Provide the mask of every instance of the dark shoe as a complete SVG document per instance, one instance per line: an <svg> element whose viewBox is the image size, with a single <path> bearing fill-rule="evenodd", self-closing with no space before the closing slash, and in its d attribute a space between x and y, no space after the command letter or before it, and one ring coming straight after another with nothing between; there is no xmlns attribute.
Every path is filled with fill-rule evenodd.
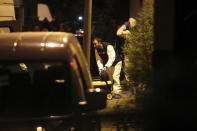
<svg viewBox="0 0 197 131"><path fill-rule="evenodd" d="M115 94L114 93L113 98L118 99L122 98L121 97L119 94Z"/></svg>

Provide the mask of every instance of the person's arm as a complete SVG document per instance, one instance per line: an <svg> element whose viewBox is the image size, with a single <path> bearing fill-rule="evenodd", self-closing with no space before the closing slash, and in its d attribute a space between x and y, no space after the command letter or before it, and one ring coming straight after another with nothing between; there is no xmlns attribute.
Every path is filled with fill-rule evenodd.
<svg viewBox="0 0 197 131"><path fill-rule="evenodd" d="M106 68L107 66L107 68L112 66L112 65L115 60L116 54L114 49L112 45L108 45L107 48L108 61L107 62L105 65Z"/></svg>
<svg viewBox="0 0 197 131"><path fill-rule="evenodd" d="M117 30L116 35L121 37L125 37L130 34L131 34L129 30L125 29L127 28L126 25L123 25Z"/></svg>
<svg viewBox="0 0 197 131"><path fill-rule="evenodd" d="M95 54L97 66L100 72L101 69L102 71L103 69L103 62L96 49L95 50Z"/></svg>

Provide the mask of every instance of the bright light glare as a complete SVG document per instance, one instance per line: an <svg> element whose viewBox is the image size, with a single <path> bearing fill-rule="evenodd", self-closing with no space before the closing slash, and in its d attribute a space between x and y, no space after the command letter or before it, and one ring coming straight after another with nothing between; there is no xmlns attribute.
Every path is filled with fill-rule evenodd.
<svg viewBox="0 0 197 131"><path fill-rule="evenodd" d="M55 80L56 83L64 83L66 81L64 80Z"/></svg>
<svg viewBox="0 0 197 131"><path fill-rule="evenodd" d="M64 41L66 43L68 40L65 36L63 39L63 43Z"/></svg>
<svg viewBox="0 0 197 131"><path fill-rule="evenodd" d="M94 89L89 89L89 92L94 92Z"/></svg>
<svg viewBox="0 0 197 131"><path fill-rule="evenodd" d="M62 44L50 43L46 43L47 48L48 47L53 47L51 48L56 47L64 47L66 45ZM45 45L40 45L43 46ZM42 43L41 42L41 44L42 44Z"/></svg>
<svg viewBox="0 0 197 131"><path fill-rule="evenodd" d="M77 103L80 105L84 105L88 103L85 101L81 101Z"/></svg>
<svg viewBox="0 0 197 131"><path fill-rule="evenodd" d="M64 44L61 44L60 47L64 47Z"/></svg>
<svg viewBox="0 0 197 131"><path fill-rule="evenodd" d="M44 69L48 69L51 65L47 64L44 64Z"/></svg>
<svg viewBox="0 0 197 131"><path fill-rule="evenodd" d="M58 45L54 43L46 43L46 46L49 47L56 47Z"/></svg>
<svg viewBox="0 0 197 131"><path fill-rule="evenodd" d="M16 47L17 46L17 42L14 42L14 46Z"/></svg>
<svg viewBox="0 0 197 131"><path fill-rule="evenodd" d="M43 43L41 43L41 46L44 47L46 45Z"/></svg>
<svg viewBox="0 0 197 131"><path fill-rule="evenodd" d="M43 128L40 126L36 128L36 131L43 131Z"/></svg>
<svg viewBox="0 0 197 131"><path fill-rule="evenodd" d="M95 92L100 92L102 90L99 88L94 89L97 91Z"/></svg>
<svg viewBox="0 0 197 131"><path fill-rule="evenodd" d="M79 15L78 20L82 20L83 18L84 17L80 16Z"/></svg>
<svg viewBox="0 0 197 131"><path fill-rule="evenodd" d="M50 116L50 118L56 118L56 116Z"/></svg>

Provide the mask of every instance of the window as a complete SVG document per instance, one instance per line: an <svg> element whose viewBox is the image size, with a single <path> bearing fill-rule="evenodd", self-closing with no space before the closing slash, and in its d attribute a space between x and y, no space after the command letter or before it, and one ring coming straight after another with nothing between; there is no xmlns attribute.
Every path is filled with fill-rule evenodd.
<svg viewBox="0 0 197 131"><path fill-rule="evenodd" d="M0 112L0 116L5 115L5 116L9 115L14 116L12 115L23 116L40 116L59 115L68 113L72 111L72 86L70 78L70 70L69 66L66 61L61 62L57 61L50 62L46 61L47 62L25 62L11 63L5 62L6 64L0 63L0 108L1 106Z"/></svg>

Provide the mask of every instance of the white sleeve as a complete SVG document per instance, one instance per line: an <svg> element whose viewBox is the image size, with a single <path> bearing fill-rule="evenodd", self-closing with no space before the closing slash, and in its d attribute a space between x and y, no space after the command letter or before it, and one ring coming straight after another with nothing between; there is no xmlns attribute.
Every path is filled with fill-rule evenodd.
<svg viewBox="0 0 197 131"><path fill-rule="evenodd" d="M125 37L130 34L131 34L129 30L126 30L126 26L124 25L123 25L117 30L116 35L121 37Z"/></svg>
<svg viewBox="0 0 197 131"><path fill-rule="evenodd" d="M102 69L103 69L103 62L97 51L98 50L95 50L95 54L97 65L99 70Z"/></svg>
<svg viewBox="0 0 197 131"><path fill-rule="evenodd" d="M107 62L105 65L107 67L113 66L112 65L115 60L116 54L114 49L112 45L108 45L107 48L108 61Z"/></svg>

